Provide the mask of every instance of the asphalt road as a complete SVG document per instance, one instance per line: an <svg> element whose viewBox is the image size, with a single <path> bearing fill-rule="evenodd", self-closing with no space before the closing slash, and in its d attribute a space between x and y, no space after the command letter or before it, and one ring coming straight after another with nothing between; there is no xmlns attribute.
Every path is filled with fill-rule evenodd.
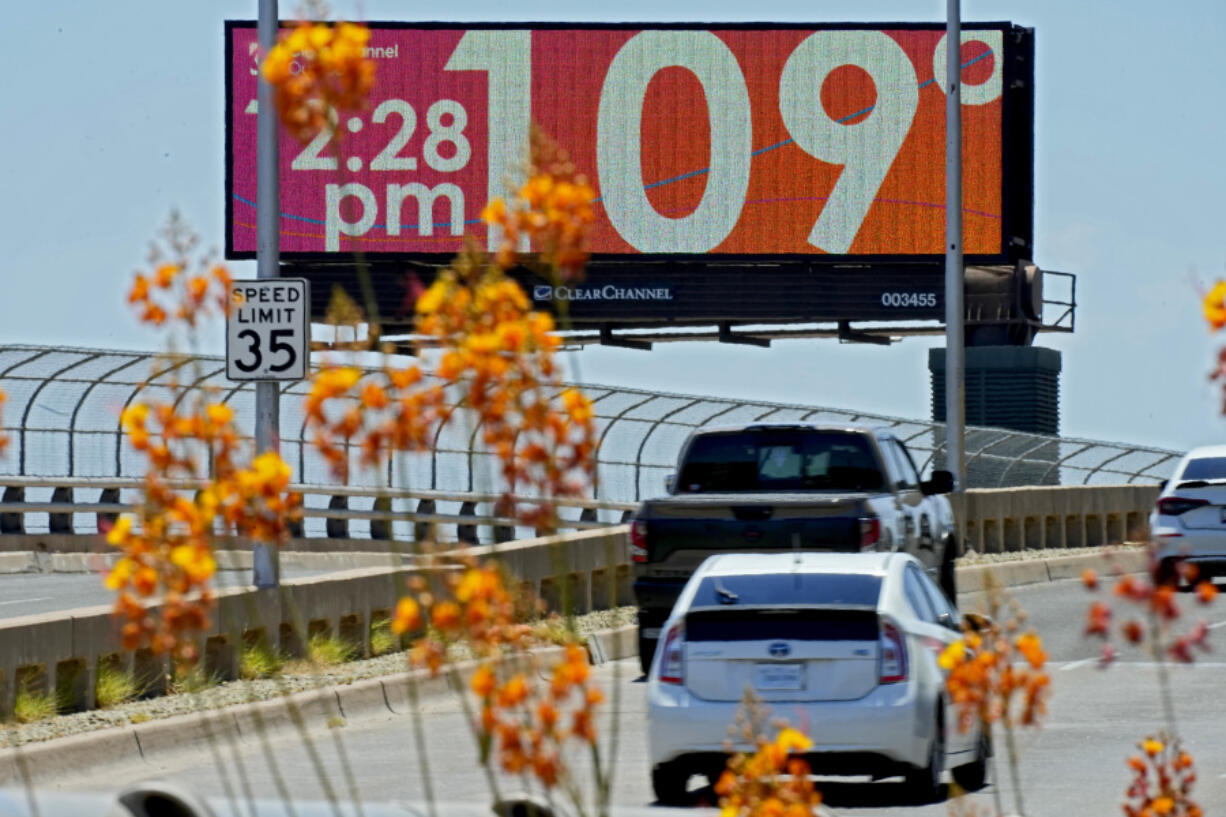
<svg viewBox="0 0 1226 817"><path fill-rule="evenodd" d="M0 619L56 612L73 608L112 604L115 597L114 592L104 587L101 575L90 573L21 573L17 574L0 574ZM235 586L250 581L249 571L223 571L218 574L217 587ZM285 578L303 577L324 574L329 570L309 570L287 567L282 570Z"/></svg>
<svg viewBox="0 0 1226 817"><path fill-rule="evenodd" d="M1074 581L1018 588L1013 595L1030 613L1030 623L1044 635L1054 684L1049 715L1041 730L1022 733L1020 773L1027 817L1116 815L1131 777L1124 763L1137 741L1161 728L1162 719L1155 667L1144 654L1127 650L1113 668L1103 671L1095 666L1098 647L1080 636L1090 596ZM360 798L364 802L421 801L427 792L415 747L413 720L404 716L389 716L322 731L307 741L295 734L216 748L189 746L157 763L84 771L61 784L64 789L114 791L116 786L152 777L165 777L210 795L249 787L257 797L273 797L284 791L301 800L325 800L329 787L342 799ZM1196 799L1213 814L1226 804L1226 704L1221 693L1226 664L1210 654L1207 661L1171 670L1178 726L1197 762ZM429 761L428 781L437 800L489 803L489 785L476 766L463 712L451 697L427 701L422 722ZM653 804L645 756L645 685L637 679L636 659L610 663L595 670L613 700L617 695L619 745L613 790L615 805L641 807ZM948 815L949 803L914 805L903 802L896 781L819 780L827 804L835 813L863 815ZM1006 813L1012 813L1013 792L999 747L1000 782L970 797L983 813L991 812L994 792L1003 798ZM1204 611L1218 638L1226 636L1226 604L1202 611L1181 596L1194 621ZM707 810L658 808L654 814L712 814ZM695 804L713 799L709 789L694 792ZM505 789L521 788L518 779L502 779ZM574 766L586 768L587 757L572 758ZM612 732L608 717L601 725L603 737ZM977 599L963 598L962 609L971 609ZM327 781L316 769L328 769Z"/></svg>

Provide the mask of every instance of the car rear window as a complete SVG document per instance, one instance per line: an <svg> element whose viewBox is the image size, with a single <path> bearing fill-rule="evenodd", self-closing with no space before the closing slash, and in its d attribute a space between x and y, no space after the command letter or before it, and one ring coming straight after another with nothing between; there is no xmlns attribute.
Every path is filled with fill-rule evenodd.
<svg viewBox="0 0 1226 817"><path fill-rule="evenodd" d="M881 490L883 479L866 435L857 433L795 430L746 431L704 434L694 439L687 452L677 483L677 491L685 493L712 492L747 492L781 490L819 490L858 491Z"/></svg>
<svg viewBox="0 0 1226 817"><path fill-rule="evenodd" d="M1179 479L1182 481L1226 479L1226 457L1207 457L1189 460Z"/></svg>
<svg viewBox="0 0 1226 817"><path fill-rule="evenodd" d="M721 642L783 639L809 641L874 641L879 637L877 613L873 610L843 609L739 609L735 608L695 611L686 615L686 640L693 642Z"/></svg>
<svg viewBox="0 0 1226 817"><path fill-rule="evenodd" d="M741 606L773 605L780 606L798 605L877 606L882 579L877 575L797 572L796 573L712 576L702 579L690 607Z"/></svg>

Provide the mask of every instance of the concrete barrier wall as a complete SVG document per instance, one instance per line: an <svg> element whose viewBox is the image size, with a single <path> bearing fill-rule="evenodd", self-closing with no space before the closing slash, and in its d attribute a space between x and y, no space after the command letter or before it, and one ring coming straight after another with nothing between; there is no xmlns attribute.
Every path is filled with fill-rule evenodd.
<svg viewBox="0 0 1226 817"><path fill-rule="evenodd" d="M205 672L226 679L236 678L242 645L260 640L289 654L301 655L309 638L316 633L336 634L350 643L360 655L369 656L371 624L389 616L399 598L406 593L406 579L415 572L454 570L457 551L450 551L429 567L404 566L351 569L322 576L286 580L278 589L228 588L219 591L210 629L199 637L199 645ZM56 691L75 709L93 708L96 676L101 665L110 661L155 685L167 672L166 664L145 651L125 652L120 645L119 626L108 605L41 615L0 620L0 720L11 716L19 688L47 694ZM578 610L632 603L626 526L520 541L496 548L514 580L555 610L570 602ZM490 555L493 546L468 550L478 557Z"/></svg>
<svg viewBox="0 0 1226 817"><path fill-rule="evenodd" d="M1096 546L1127 541L1142 541L1148 536L1148 516L1159 494L1159 486L1124 485L1120 486L1085 486L1033 487L971 490L967 492L964 511L958 514L965 524L965 548L987 553L997 553L1030 549Z"/></svg>

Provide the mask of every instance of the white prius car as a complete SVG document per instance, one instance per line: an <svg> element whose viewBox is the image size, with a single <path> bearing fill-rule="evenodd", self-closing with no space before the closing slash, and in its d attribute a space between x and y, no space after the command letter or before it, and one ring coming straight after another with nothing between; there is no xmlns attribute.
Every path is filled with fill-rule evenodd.
<svg viewBox="0 0 1226 817"><path fill-rule="evenodd" d="M807 757L815 774L868 775L875 779L902 775L915 798L929 802L938 796L946 768L964 789L983 787L990 740L977 729L961 733L936 659L945 647L959 637L959 615L915 558L904 553L796 553L716 555L707 559L690 578L668 618L648 676L648 741L654 791L660 803L684 802L691 774L704 774L713 782L726 763L730 726L748 689L769 707L770 715L803 730L815 742ZM736 751L751 748L734 742Z"/></svg>
<svg viewBox="0 0 1226 817"><path fill-rule="evenodd" d="M1226 575L1226 446L1219 445L1193 449L1178 464L1173 475L1165 484L1149 520L1162 575L1175 579L1175 565L1181 560L1196 566L1200 578L1209 579Z"/></svg>

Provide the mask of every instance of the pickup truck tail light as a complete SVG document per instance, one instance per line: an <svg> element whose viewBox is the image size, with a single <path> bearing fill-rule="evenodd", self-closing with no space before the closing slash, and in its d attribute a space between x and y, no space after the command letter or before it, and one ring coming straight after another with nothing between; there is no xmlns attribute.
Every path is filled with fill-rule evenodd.
<svg viewBox="0 0 1226 817"><path fill-rule="evenodd" d="M897 626L890 621L882 619L880 623L879 648L880 652L880 684L895 683L907 680L907 651L905 638Z"/></svg>
<svg viewBox="0 0 1226 817"><path fill-rule="evenodd" d="M1205 499L1200 499L1172 496L1158 499L1156 506L1159 514L1169 516L1179 516L1195 508L1208 505L1209 501Z"/></svg>
<svg viewBox="0 0 1226 817"><path fill-rule="evenodd" d="M677 623L670 627L664 640L660 655L660 668L659 679L660 683L683 684L683 663L684 629L683 624Z"/></svg>
<svg viewBox="0 0 1226 817"><path fill-rule="evenodd" d="M860 543L861 550L869 550L874 548L880 539L881 532L880 521L879 517L865 517L859 519Z"/></svg>
<svg viewBox="0 0 1226 817"><path fill-rule="evenodd" d="M648 560L647 537L648 526L646 521L635 519L630 523L630 552L632 561L638 563L644 563Z"/></svg>

